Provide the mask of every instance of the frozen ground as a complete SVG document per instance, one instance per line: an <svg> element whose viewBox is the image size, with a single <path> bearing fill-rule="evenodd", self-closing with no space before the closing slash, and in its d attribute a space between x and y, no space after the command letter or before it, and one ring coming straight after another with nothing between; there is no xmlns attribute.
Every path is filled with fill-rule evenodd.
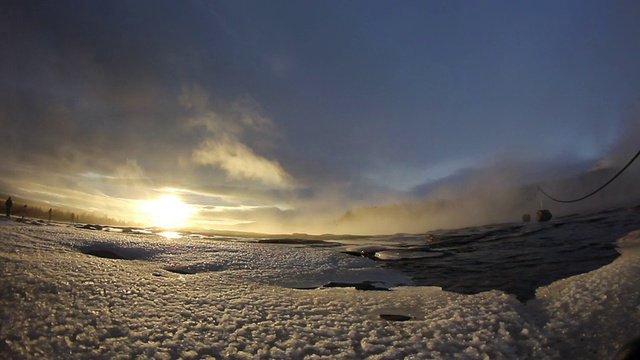
<svg viewBox="0 0 640 360"><path fill-rule="evenodd" d="M625 342L640 335L640 232L631 233L618 241L622 256L600 269L555 282L537 290L536 299L523 304L500 290L468 295L447 292L435 287L397 287L390 291L360 291L350 288L297 290L286 287L302 283L366 279L371 272L391 283L403 283L406 275L375 267L375 262L318 247L209 241L195 238L168 239L155 235L118 234L56 226L25 225L2 219L0 225L0 311L2 318L0 353L1 358L152 358L163 359L228 358L239 359L272 358L471 359L486 358L531 359L554 358L609 359ZM411 316L409 321L386 321L380 314ZM127 258L110 259L87 254Z"/></svg>

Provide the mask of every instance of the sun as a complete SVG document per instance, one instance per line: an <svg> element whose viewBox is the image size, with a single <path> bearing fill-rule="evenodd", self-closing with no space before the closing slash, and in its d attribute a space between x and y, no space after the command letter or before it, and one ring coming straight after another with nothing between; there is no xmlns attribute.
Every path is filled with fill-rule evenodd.
<svg viewBox="0 0 640 360"><path fill-rule="evenodd" d="M143 215L150 226L160 227L166 229L171 229L184 228L187 224L193 210L190 206L184 203L181 199L174 195L163 195L155 199L143 201L141 205L141 211L145 214Z"/></svg>

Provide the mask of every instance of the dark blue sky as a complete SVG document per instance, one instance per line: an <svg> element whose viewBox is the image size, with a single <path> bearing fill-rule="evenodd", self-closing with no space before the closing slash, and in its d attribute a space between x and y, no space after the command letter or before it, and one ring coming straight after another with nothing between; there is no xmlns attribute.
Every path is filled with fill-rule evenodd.
<svg viewBox="0 0 640 360"><path fill-rule="evenodd" d="M505 161L554 167L607 159L637 128L637 103L640 92L640 7L633 1L551 1L529 2L499 1L315 1L239 1L217 2L120 1L98 2L70 1L43 2L17 1L3 5L0 29L0 127L6 155L0 165L21 182L4 181L5 190L54 203L54 199L36 194L78 191L55 203L102 209L95 199L111 199L114 205L172 191L202 211L245 206L234 219L244 223L280 222L282 227L313 215L329 218L353 206L411 200L414 188L476 168L486 168ZM42 183L42 172L47 172L50 182Z"/></svg>

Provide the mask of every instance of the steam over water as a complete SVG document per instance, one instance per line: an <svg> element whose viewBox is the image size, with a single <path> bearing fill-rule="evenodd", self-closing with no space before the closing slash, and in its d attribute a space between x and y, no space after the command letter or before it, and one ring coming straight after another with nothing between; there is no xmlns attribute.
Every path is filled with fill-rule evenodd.
<svg viewBox="0 0 640 360"><path fill-rule="evenodd" d="M616 250L615 241L625 234L640 227L640 211L636 208L605 211L596 214L567 216L547 223L527 223L491 225L456 230L431 232L423 236L400 236L388 238L371 239L370 244L378 244L384 247L353 247L348 249L353 253L358 253L376 259L383 268L398 270L409 274L415 285L428 286L439 286L446 290L468 294L497 289L516 295L519 300L524 301L534 298L536 289L560 279L594 270L613 261L619 254ZM397 256L394 260L379 260L383 248L388 248L391 242ZM432 252L434 256L425 256Z"/></svg>

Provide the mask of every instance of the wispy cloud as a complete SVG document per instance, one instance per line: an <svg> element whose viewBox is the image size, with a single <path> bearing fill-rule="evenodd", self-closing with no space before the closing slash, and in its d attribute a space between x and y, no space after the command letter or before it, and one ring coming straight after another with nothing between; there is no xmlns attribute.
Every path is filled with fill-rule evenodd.
<svg viewBox="0 0 640 360"><path fill-rule="evenodd" d="M222 170L231 179L256 181L268 186L287 187L291 182L291 177L283 168L278 161L259 154L256 149L251 148L246 142L256 144L263 149L273 148L273 139L281 138L274 123L261 113L256 103L249 99L244 99L234 102L223 109L216 111L212 110L207 93L201 88L197 86L192 86L184 89L179 101L185 108L193 113L186 123L186 129L204 130L205 137L192 152L191 159L195 164L209 166Z"/></svg>
<svg viewBox="0 0 640 360"><path fill-rule="evenodd" d="M205 165L211 165L219 168L225 171L230 178L256 180L268 185L285 186L289 183L287 174L277 161L267 159L256 154L247 146L229 136L222 136L224 137L204 141L193 153L192 159L195 163Z"/></svg>

